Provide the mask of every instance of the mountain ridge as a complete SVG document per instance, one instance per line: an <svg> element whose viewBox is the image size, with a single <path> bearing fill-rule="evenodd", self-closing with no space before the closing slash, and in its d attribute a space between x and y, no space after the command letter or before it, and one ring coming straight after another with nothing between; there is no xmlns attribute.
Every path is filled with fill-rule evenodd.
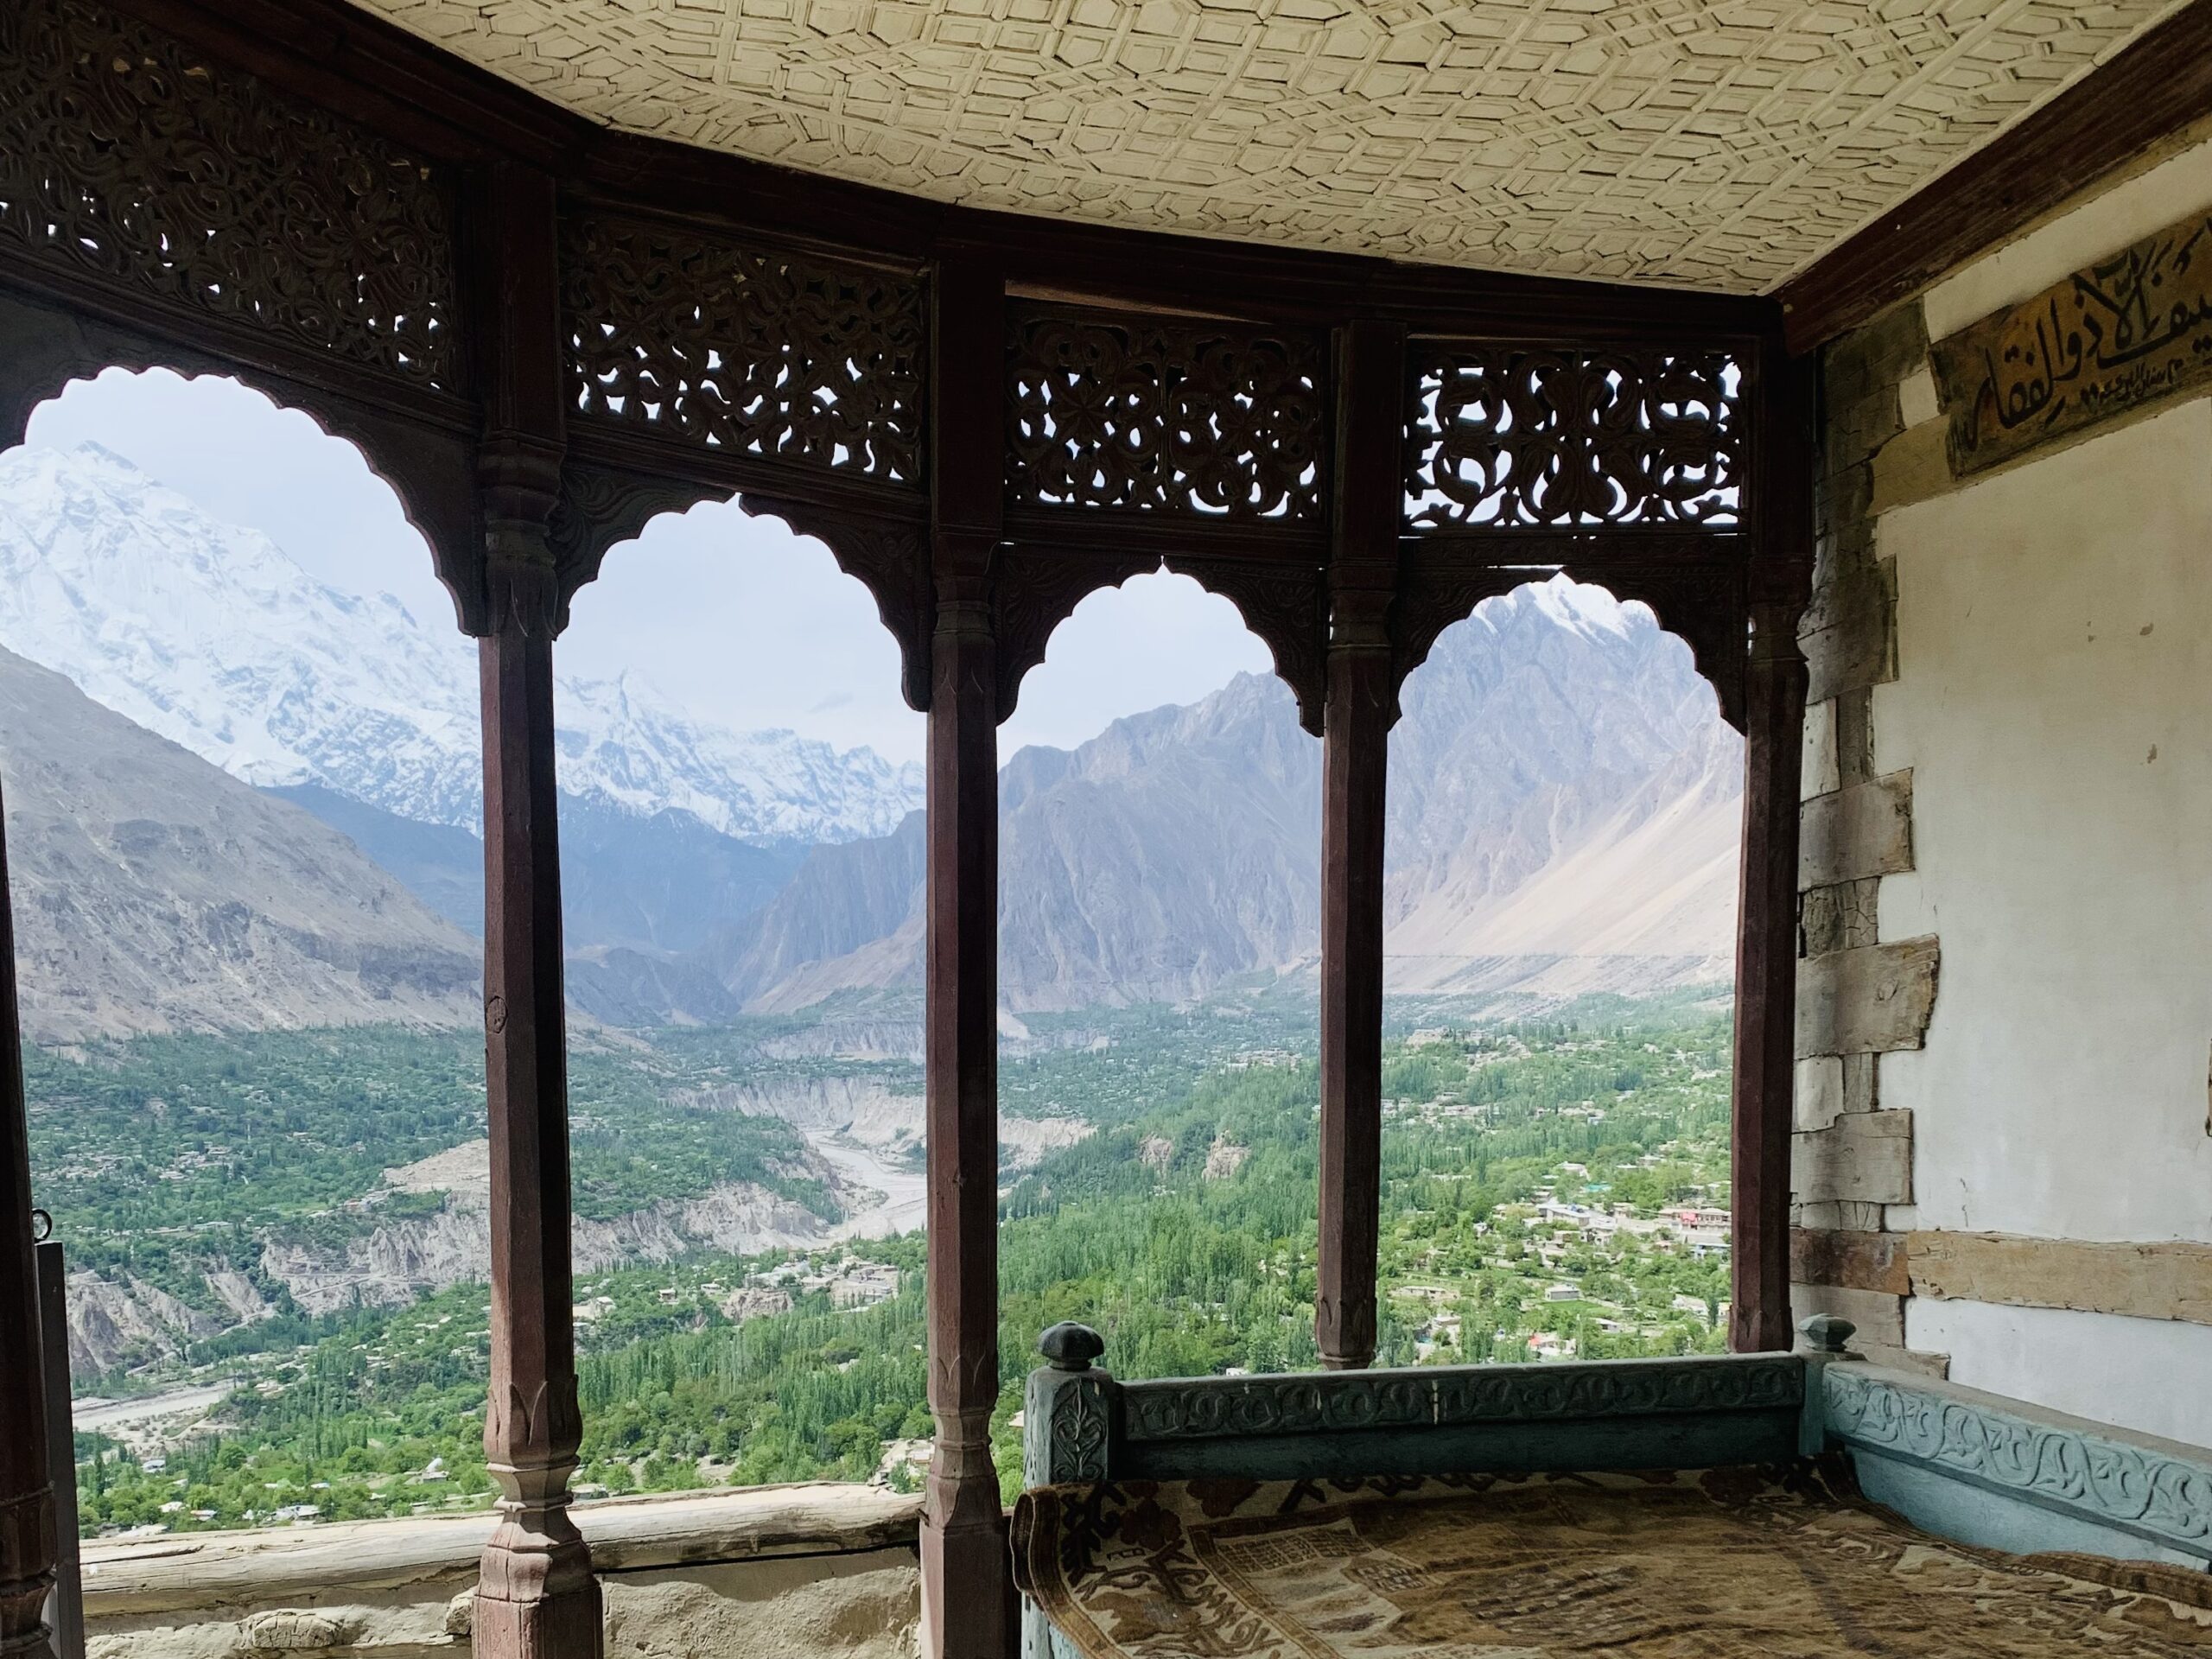
<svg viewBox="0 0 2212 1659"><path fill-rule="evenodd" d="M467 1027L480 1018L481 950L335 831L297 807L269 797L87 697L64 677L0 648L0 775L4 775L9 887L15 925L20 1018L28 1039L49 1043L176 1031L366 1023Z"/></svg>

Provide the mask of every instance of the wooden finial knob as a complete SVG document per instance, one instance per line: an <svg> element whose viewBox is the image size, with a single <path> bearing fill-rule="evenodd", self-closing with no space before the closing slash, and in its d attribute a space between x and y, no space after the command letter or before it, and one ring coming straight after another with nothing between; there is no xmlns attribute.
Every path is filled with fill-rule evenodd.
<svg viewBox="0 0 2212 1659"><path fill-rule="evenodd" d="M1857 1329L1851 1320L1830 1314L1818 1314L1803 1320L1798 1327L1815 1351L1834 1354L1842 1354L1848 1351L1848 1343Z"/></svg>
<svg viewBox="0 0 2212 1659"><path fill-rule="evenodd" d="M1094 1330L1079 1323L1062 1322L1046 1329L1038 1344L1039 1351L1053 1368L1068 1371L1081 1371L1089 1370L1092 1362L1103 1353L1103 1338Z"/></svg>

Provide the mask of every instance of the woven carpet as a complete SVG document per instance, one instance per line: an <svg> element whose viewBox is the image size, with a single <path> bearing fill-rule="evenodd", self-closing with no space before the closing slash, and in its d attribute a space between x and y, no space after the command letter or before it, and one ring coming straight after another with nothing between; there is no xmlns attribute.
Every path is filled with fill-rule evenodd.
<svg viewBox="0 0 2212 1659"><path fill-rule="evenodd" d="M1631 1659L1823 1659L1872 1655L1894 1659L2212 1658L2212 1579L2183 1569L2071 1555L2012 1557L1931 1539L1857 1496L1843 1464L1824 1460L1782 1470L1260 1483L1223 1480L1058 1486L1026 1493L1014 1514L1015 1577L1084 1659L1546 1659L1595 1653Z"/></svg>

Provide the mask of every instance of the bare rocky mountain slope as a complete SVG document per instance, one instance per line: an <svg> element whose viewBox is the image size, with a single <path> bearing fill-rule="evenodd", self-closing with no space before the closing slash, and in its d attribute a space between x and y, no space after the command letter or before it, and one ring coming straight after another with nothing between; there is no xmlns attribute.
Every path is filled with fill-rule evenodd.
<svg viewBox="0 0 2212 1659"><path fill-rule="evenodd" d="M382 1022L464 1026L477 1020L481 949L315 817L258 791L87 698L63 677L0 650L0 766L24 1034L40 1043L159 1032Z"/></svg>
<svg viewBox="0 0 2212 1659"><path fill-rule="evenodd" d="M1447 633L1407 686L1392 747L1388 893L1391 986L1408 992L1642 992L1724 978L1731 969L1742 750L1682 646L1643 612L1558 578L1505 597ZM1023 749L1001 771L1001 997L1016 1012L1192 997L1244 975L1303 972L1318 950L1320 746L1298 728L1288 691L1272 677L1245 675L1201 702L1135 715L1075 750ZM922 823L914 816L889 837L816 850L777 898L695 956L739 1004L759 1012L804 1008L837 993L918 984L922 930Z"/></svg>

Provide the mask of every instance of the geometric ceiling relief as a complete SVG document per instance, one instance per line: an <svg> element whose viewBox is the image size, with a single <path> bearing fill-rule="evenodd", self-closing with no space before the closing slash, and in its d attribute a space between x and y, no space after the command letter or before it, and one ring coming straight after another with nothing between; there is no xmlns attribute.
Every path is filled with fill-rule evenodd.
<svg viewBox="0 0 2212 1659"><path fill-rule="evenodd" d="M1673 284L1738 294L1768 291L2177 10L2182 0L355 0L457 54L602 124L977 207L1502 270Z"/></svg>

